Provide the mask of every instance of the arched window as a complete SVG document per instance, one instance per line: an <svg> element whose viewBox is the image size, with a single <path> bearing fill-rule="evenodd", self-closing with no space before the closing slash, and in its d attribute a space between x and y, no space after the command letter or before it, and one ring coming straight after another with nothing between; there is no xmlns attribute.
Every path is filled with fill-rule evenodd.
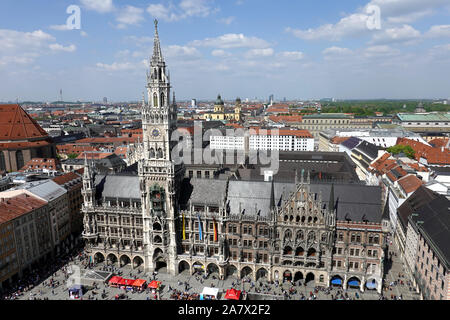
<svg viewBox="0 0 450 320"><path fill-rule="evenodd" d="M16 152L16 156L17 170L20 170L24 165L24 161L23 154L21 150L20 150Z"/></svg>
<svg viewBox="0 0 450 320"><path fill-rule="evenodd" d="M379 236L377 235L375 235L374 239L374 243L377 244L379 244Z"/></svg>
<svg viewBox="0 0 450 320"><path fill-rule="evenodd" d="M308 232L308 242L316 241L315 240L315 234L312 230L309 234Z"/></svg>
<svg viewBox="0 0 450 320"><path fill-rule="evenodd" d="M298 230L296 237L297 241L300 241L304 239L304 234L302 230L300 230L299 232Z"/></svg>
<svg viewBox="0 0 450 320"><path fill-rule="evenodd" d="M4 154L1 150L0 153L0 170L2 171L6 171L6 164Z"/></svg>
<svg viewBox="0 0 450 320"><path fill-rule="evenodd" d="M164 93L161 93L161 101L160 99L161 103L161 106L164 106L165 104L165 98Z"/></svg>
<svg viewBox="0 0 450 320"><path fill-rule="evenodd" d="M153 96L153 105L154 107L158 107L158 96L155 92Z"/></svg>

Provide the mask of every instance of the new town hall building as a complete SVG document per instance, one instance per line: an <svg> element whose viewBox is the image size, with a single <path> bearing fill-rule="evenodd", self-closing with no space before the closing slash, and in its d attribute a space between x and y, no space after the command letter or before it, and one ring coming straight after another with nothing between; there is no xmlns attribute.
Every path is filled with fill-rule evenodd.
<svg viewBox="0 0 450 320"><path fill-rule="evenodd" d="M232 177L212 179L188 178L185 164L176 165L171 156L173 145L170 140L171 134L176 129L177 117L176 103L170 94L170 81L161 51L156 22L155 41L147 82L148 101L143 100L142 117L144 135L137 175L127 172L108 175L97 175L87 164L83 179L84 238L87 252L94 261L123 266L129 264L134 268L142 266L148 271L165 269L170 274L202 272L217 273L222 279L229 276L248 277L257 280L264 277L269 280L310 281L322 286L336 285L381 291L385 248L385 219L380 188L353 183L313 179L300 163L294 181L282 182L275 179L263 180Z"/></svg>

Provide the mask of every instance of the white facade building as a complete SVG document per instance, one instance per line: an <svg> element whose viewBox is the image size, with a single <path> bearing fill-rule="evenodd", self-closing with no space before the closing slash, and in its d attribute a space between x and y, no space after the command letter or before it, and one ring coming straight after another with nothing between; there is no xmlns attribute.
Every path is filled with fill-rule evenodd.
<svg viewBox="0 0 450 320"><path fill-rule="evenodd" d="M304 130L255 129L251 129L245 132L239 129L233 134L215 135L210 136L210 145L211 149L238 150L268 150L291 151L314 151L314 138L308 131Z"/></svg>

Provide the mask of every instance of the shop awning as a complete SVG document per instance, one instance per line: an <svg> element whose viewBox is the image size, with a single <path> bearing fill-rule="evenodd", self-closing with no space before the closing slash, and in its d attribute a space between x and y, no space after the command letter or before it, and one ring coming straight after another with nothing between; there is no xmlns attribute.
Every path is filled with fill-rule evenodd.
<svg viewBox="0 0 450 320"><path fill-rule="evenodd" d="M145 285L146 281L147 280L140 279L138 279L134 281L133 284L134 287L143 287Z"/></svg>
<svg viewBox="0 0 450 320"><path fill-rule="evenodd" d="M353 281L349 281L348 284L350 286L358 286L360 285L359 281L355 280L351 280Z"/></svg>
<svg viewBox="0 0 450 320"><path fill-rule="evenodd" d="M367 288L372 289L376 289L377 287L377 286L376 282L374 282L370 281L372 282L367 282L366 285Z"/></svg>
<svg viewBox="0 0 450 320"><path fill-rule="evenodd" d="M158 289L161 283L160 281L152 281L148 286L149 288L154 289Z"/></svg>
<svg viewBox="0 0 450 320"><path fill-rule="evenodd" d="M132 286L135 280L129 279L122 279L118 284L122 286Z"/></svg>
<svg viewBox="0 0 450 320"><path fill-rule="evenodd" d="M111 285L115 285L120 283L123 279L122 277L117 276L113 276L109 281L108 283Z"/></svg>
<svg viewBox="0 0 450 320"><path fill-rule="evenodd" d="M217 294L218 296L219 289L217 288L204 287L203 292L202 290L202 295L204 296L206 295L215 297L217 300Z"/></svg>
<svg viewBox="0 0 450 320"><path fill-rule="evenodd" d="M226 293L225 298L229 300L239 300L241 293L241 291L233 288L226 291Z"/></svg>
<svg viewBox="0 0 450 320"><path fill-rule="evenodd" d="M335 278L331 280L331 284L338 285L342 285L342 280L339 278Z"/></svg>

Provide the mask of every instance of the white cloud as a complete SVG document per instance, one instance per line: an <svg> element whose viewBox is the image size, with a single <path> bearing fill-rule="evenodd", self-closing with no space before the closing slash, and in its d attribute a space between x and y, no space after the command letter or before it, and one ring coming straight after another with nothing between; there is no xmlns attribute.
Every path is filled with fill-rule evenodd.
<svg viewBox="0 0 450 320"><path fill-rule="evenodd" d="M382 18L387 21L393 23L410 23L429 15L433 13L435 9L449 4L447 0L377 0L373 0L367 5L376 5L380 7Z"/></svg>
<svg viewBox="0 0 450 320"><path fill-rule="evenodd" d="M116 9L115 8L112 0L80 0L82 5L86 8L86 9L95 11L101 13L107 13L112 11Z"/></svg>
<svg viewBox="0 0 450 320"><path fill-rule="evenodd" d="M432 26L426 34L426 36L435 38L450 37L450 25L434 25L436 26Z"/></svg>
<svg viewBox="0 0 450 320"><path fill-rule="evenodd" d="M137 65L130 62L125 62L121 63L115 62L111 64L97 63L96 66L100 69L102 69L106 71L122 71L136 69Z"/></svg>
<svg viewBox="0 0 450 320"><path fill-rule="evenodd" d="M169 46L164 48L165 54L166 57L171 58L177 57L178 58L197 58L201 56L200 52L195 48L194 47L184 46L175 45L171 45Z"/></svg>
<svg viewBox="0 0 450 320"><path fill-rule="evenodd" d="M370 43L373 44L401 43L406 42L410 42L416 40L420 38L421 34L420 32L409 25L402 25L404 26L384 29L374 35Z"/></svg>
<svg viewBox="0 0 450 320"><path fill-rule="evenodd" d="M143 16L144 11L143 9L128 5L123 9L121 9L116 19L119 23L118 28L124 28L128 25L137 25L141 22L145 20Z"/></svg>
<svg viewBox="0 0 450 320"><path fill-rule="evenodd" d="M363 53L366 58L380 58L378 57L385 58L395 56L400 54L400 50L391 48L390 46L384 45L380 45L376 46L372 46L365 49Z"/></svg>
<svg viewBox="0 0 450 320"><path fill-rule="evenodd" d="M63 24L61 25L51 25L49 28L52 30L61 31L65 31L72 30L66 25L68 24Z"/></svg>
<svg viewBox="0 0 450 320"><path fill-rule="evenodd" d="M196 46L213 47L222 49L237 48L267 48L271 45L266 41L256 37L248 37L243 34L225 34L215 38L207 38L203 40L196 40L190 43L191 45Z"/></svg>
<svg viewBox="0 0 450 320"><path fill-rule="evenodd" d="M231 53L227 52L224 50L220 49L216 49L211 52L211 55L217 57L227 57L231 56Z"/></svg>
<svg viewBox="0 0 450 320"><path fill-rule="evenodd" d="M177 6L171 3L166 6L160 3L156 4L150 4L147 8L148 13L155 18L170 22L185 19L191 17L206 17L213 13L218 11L218 9L212 7L212 0L182 0Z"/></svg>
<svg viewBox="0 0 450 320"><path fill-rule="evenodd" d="M235 19L235 17L233 16L231 16L227 18L222 18L217 21L220 23L222 23L228 25L232 24Z"/></svg>
<svg viewBox="0 0 450 320"><path fill-rule="evenodd" d="M66 47L63 46L63 45L55 43L56 44L50 44L49 47L52 51L70 52L72 52L76 51L76 46L74 45L73 44Z"/></svg>
<svg viewBox="0 0 450 320"><path fill-rule="evenodd" d="M363 7L360 8L353 13L345 16L338 22L334 24L324 24L316 28L312 28L304 30L287 27L286 31L303 40L319 40L317 39L338 41L348 37L353 37L371 33L374 31L369 29L367 23L373 13L368 14L366 10L370 6L376 6L380 8L381 22L381 28L385 28L385 24L393 28L397 24L404 24L412 22L434 13L436 9L449 4L448 0L372 0Z"/></svg>
<svg viewBox="0 0 450 320"><path fill-rule="evenodd" d="M330 40L340 40L345 37L350 36L361 34L368 31L367 25L367 21L368 17L366 14L353 14L348 16L341 19L338 23L334 24L326 24L321 26L317 28L312 28L305 30L296 29L290 28L286 28L287 32L291 33L298 38L305 40L317 40L321 39Z"/></svg>
<svg viewBox="0 0 450 320"><path fill-rule="evenodd" d="M270 48L266 48L264 49L252 49L245 53L245 56L248 58L262 57L266 57L273 56L274 54L274 49Z"/></svg>
<svg viewBox="0 0 450 320"><path fill-rule="evenodd" d="M342 56L349 55L353 53L353 51L347 48L345 48L333 46L334 47L326 48L326 49L322 51L322 54L329 57L332 56Z"/></svg>
<svg viewBox="0 0 450 320"><path fill-rule="evenodd" d="M284 52L279 53L279 54L280 57L285 58L289 60L300 60L304 58L304 54L302 52L298 51L286 51Z"/></svg>

